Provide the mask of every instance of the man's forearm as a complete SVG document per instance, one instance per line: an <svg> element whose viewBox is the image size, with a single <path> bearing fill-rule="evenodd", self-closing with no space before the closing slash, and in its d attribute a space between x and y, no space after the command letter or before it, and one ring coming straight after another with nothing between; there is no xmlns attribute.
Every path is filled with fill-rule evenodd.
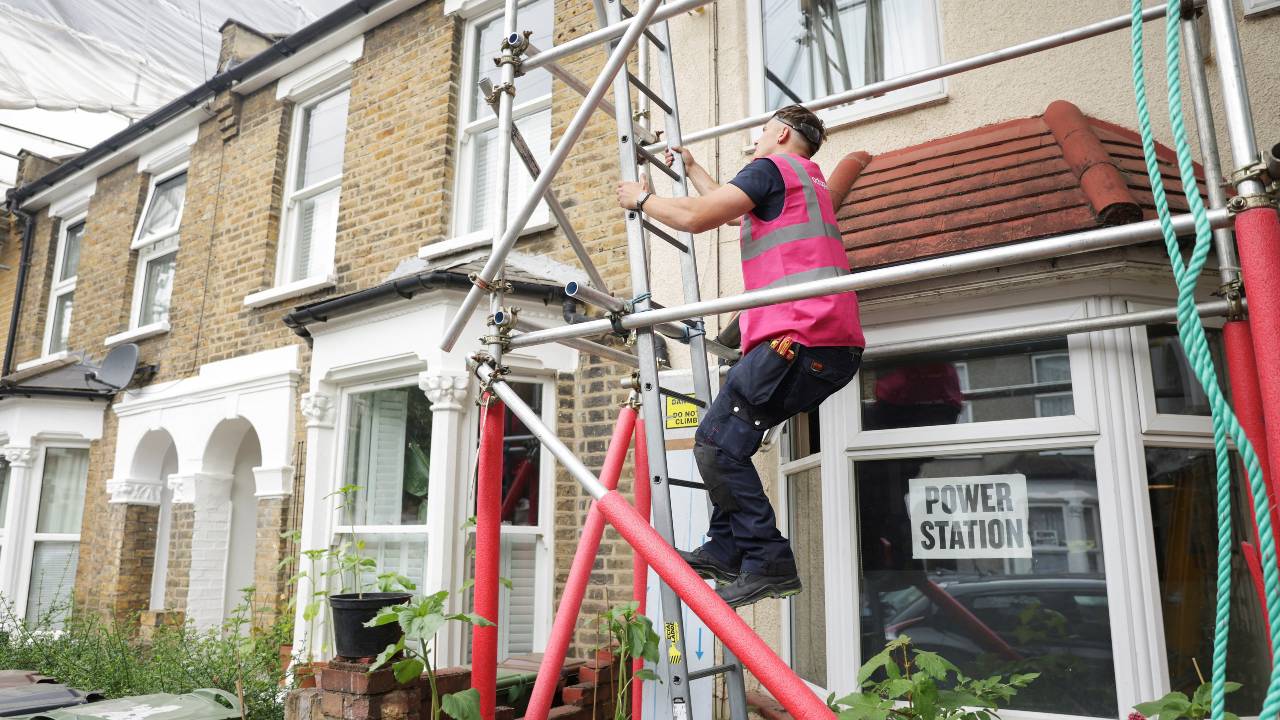
<svg viewBox="0 0 1280 720"><path fill-rule="evenodd" d="M700 226L699 198L663 197L655 195L647 200L643 207L644 214L677 231L696 233L709 229Z"/></svg>
<svg viewBox="0 0 1280 720"><path fill-rule="evenodd" d="M700 164L686 164L686 173L688 178L693 184L699 195L706 196L720 187L719 182L718 184Z"/></svg>

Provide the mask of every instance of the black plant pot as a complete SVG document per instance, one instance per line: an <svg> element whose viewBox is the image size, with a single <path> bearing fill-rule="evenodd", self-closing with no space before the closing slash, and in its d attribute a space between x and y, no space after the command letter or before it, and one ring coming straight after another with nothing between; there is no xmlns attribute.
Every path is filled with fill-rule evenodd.
<svg viewBox="0 0 1280 720"><path fill-rule="evenodd" d="M335 638L335 651L338 656L348 658L374 657L398 640L402 633L398 622L376 627L364 627L365 623L374 618L380 609L387 606L405 604L411 599L412 594L399 592L358 593L332 595L329 600L333 618Z"/></svg>

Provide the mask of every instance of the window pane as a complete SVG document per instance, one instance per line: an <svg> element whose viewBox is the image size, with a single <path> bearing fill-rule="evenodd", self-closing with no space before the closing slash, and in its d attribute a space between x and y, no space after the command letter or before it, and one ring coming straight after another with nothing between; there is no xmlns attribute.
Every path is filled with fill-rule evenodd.
<svg viewBox="0 0 1280 720"><path fill-rule="evenodd" d="M1175 325L1171 324L1147 325L1150 364L1157 412L1165 414L1178 414L1207 416L1211 415L1208 399L1186 360ZM1229 385L1226 381L1221 329L1205 328L1211 356L1219 373L1219 380L1224 393L1229 392Z"/></svg>
<svg viewBox="0 0 1280 720"><path fill-rule="evenodd" d="M477 232L490 227L493 213L491 200L497 191L496 162L496 128L474 135L475 148L473 156L474 170L470 177L472 199L467 232ZM550 140L551 118L550 109L517 118L516 123L537 160L544 166L549 157L551 145ZM509 224L513 221L532 188L533 182L522 162L514 154L509 171L509 185L507 215ZM545 213L545 205L540 203L534 214Z"/></svg>
<svg viewBox="0 0 1280 720"><path fill-rule="evenodd" d="M143 238L153 235L177 230L180 224L187 179L185 172L156 185L140 234Z"/></svg>
<svg viewBox="0 0 1280 720"><path fill-rule="evenodd" d="M350 90L345 90L315 104L304 112L302 135L304 139L295 189L307 187L321 181L340 175L342 171L344 146Z"/></svg>
<svg viewBox="0 0 1280 720"><path fill-rule="evenodd" d="M1066 337L1041 341L943 353L924 358L865 363L860 374L863 430L867 430L1006 420L1073 414L1072 385Z"/></svg>
<svg viewBox="0 0 1280 720"><path fill-rule="evenodd" d="M500 578L510 579L510 589L500 582L499 625L499 659L505 659L512 655L533 652L537 574L537 537L504 533L501 538L500 563L499 570ZM466 580L474 580L475 562L475 534L469 532L466 553ZM471 633L464 633L464 657L466 662L470 662L471 644ZM473 607L475 589L467 589L464 599L464 607Z"/></svg>
<svg viewBox="0 0 1280 720"><path fill-rule="evenodd" d="M70 324L73 305L73 298L74 292L66 292L55 299L53 312L49 352L54 353L68 350Z"/></svg>
<svg viewBox="0 0 1280 720"><path fill-rule="evenodd" d="M476 28L476 41L473 47L475 54L472 65L475 70L470 87L474 89L469 121L481 120L494 116L478 89L478 84L482 78L489 78L496 88L501 82L501 69L493 63L493 58L500 56L504 19L500 13ZM521 6L518 13L518 27L523 30L531 30L530 43L541 50L549 49L553 44L553 2L549 0L535 0ZM547 70L537 69L516 79L517 98L520 103L552 93L551 78Z"/></svg>
<svg viewBox="0 0 1280 720"><path fill-rule="evenodd" d="M357 536L347 534L339 535L336 545L340 552L356 553L355 544L357 540L364 545L358 552L363 557L376 560L376 568L366 568L360 579L361 586L357 587L356 581L349 571L345 576L332 580L330 587L331 592L344 592L371 591L376 588L377 574L392 572L408 577L417 588L415 592L421 594L437 590L422 587L425 579L427 539L424 533L404 534L363 533Z"/></svg>
<svg viewBox="0 0 1280 720"><path fill-rule="evenodd" d="M993 453L856 462L863 661L880 651L888 641L907 634L919 649L935 651L957 664L967 676L982 678L996 673L1041 672L1043 677L1015 697L1012 709L1114 718L1117 708L1106 585L1097 511L1098 495L1092 451L1084 449ZM986 512L974 512L968 520L943 521L950 502L964 508L966 493L949 494L945 488L977 487L985 477L1022 476L1026 495L1013 492L1007 496L1014 517L1024 504L1025 536L1017 523L1008 531L980 522ZM919 519L925 505L908 506L913 478L940 480L928 486L942 489L930 521ZM996 531L1030 541L1030 553L999 550ZM932 543L912 537L926 522L933 522ZM931 548L946 548L951 558L937 559ZM974 495L972 509L983 509L981 495Z"/></svg>
<svg viewBox="0 0 1280 720"><path fill-rule="evenodd" d="M356 395L351 400L347 429L346 470L344 484L358 486L344 508L344 523L354 525L421 525L426 523L429 476L432 414L429 401L418 388L397 388Z"/></svg>
<svg viewBox="0 0 1280 720"><path fill-rule="evenodd" d="M82 221L71 226L67 231L64 241L63 258L59 276L60 281L69 280L77 275L81 247L85 229L85 222Z"/></svg>
<svg viewBox="0 0 1280 720"><path fill-rule="evenodd" d="M169 311L176 260L177 251L149 260L146 265L142 298L138 325L146 325L167 320Z"/></svg>
<svg viewBox="0 0 1280 720"><path fill-rule="evenodd" d="M338 215L340 188L336 187L300 201L296 207L298 228L295 237L289 281L301 280L326 274L332 261Z"/></svg>
<svg viewBox="0 0 1280 720"><path fill-rule="evenodd" d="M1172 689L1192 694L1199 684L1193 658L1206 673L1212 657L1216 595L1217 546L1216 473L1213 450L1206 449L1147 448L1145 452L1171 685ZM1245 568L1240 547L1252 522L1245 510L1249 502L1237 483L1232 483L1233 539L1231 546L1233 575L1227 675L1230 680L1243 683L1241 690L1227 696L1227 709L1241 715L1258 715L1266 689L1270 662L1263 608L1259 604L1252 581Z"/></svg>
<svg viewBox="0 0 1280 720"><path fill-rule="evenodd" d="M787 486L788 518L789 537L805 589L803 593L790 599L791 667L803 678L821 686L827 683L825 604L825 584L823 538L821 468L812 469L789 476Z"/></svg>
<svg viewBox="0 0 1280 720"><path fill-rule="evenodd" d="M60 629L68 613L78 562L79 542L65 542L39 541L34 544L26 616L28 624L34 625L43 620L48 622L51 629Z"/></svg>
<svg viewBox="0 0 1280 720"><path fill-rule="evenodd" d="M45 452L45 456L36 533L80 534L88 467L89 450L84 448L48 448Z"/></svg>
<svg viewBox="0 0 1280 720"><path fill-rule="evenodd" d="M504 524L531 526L538 524L539 506L541 445L526 426L504 405L504 448L501 517ZM530 383L510 382L511 386L535 413L542 414L542 385Z"/></svg>
<svg viewBox="0 0 1280 720"><path fill-rule="evenodd" d="M797 460L817 453L821 451L819 419L819 410L815 409L809 412L797 415L786 422L783 427L780 446L783 450L783 462Z"/></svg>
<svg viewBox="0 0 1280 720"><path fill-rule="evenodd" d="M934 42L926 18L935 11L931 0L761 0L762 24L766 57L766 100L770 109L801 102L923 69L931 58L930 47Z"/></svg>

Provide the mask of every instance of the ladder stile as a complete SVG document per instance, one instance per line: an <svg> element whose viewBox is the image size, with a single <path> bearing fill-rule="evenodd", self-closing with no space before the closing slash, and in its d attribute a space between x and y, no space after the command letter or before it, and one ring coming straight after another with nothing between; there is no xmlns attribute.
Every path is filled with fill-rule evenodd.
<svg viewBox="0 0 1280 720"><path fill-rule="evenodd" d="M667 143L679 147L683 144L678 106L678 97L668 24L664 20L650 27L657 40L659 85L666 104L665 127ZM700 318L697 334L690 338L691 369L696 395L709 408L712 401L705 318ZM729 668L723 673L731 720L747 720L748 715L745 692L745 680L741 664L729 648L722 646L725 664ZM686 245L687 251L680 255L685 302L696 302L700 300L699 277L694 240L690 233L678 233L676 237ZM682 155L676 153L672 164L682 178L673 184L673 194L683 197L688 195L688 179ZM711 511L710 498L707 494L708 518Z"/></svg>

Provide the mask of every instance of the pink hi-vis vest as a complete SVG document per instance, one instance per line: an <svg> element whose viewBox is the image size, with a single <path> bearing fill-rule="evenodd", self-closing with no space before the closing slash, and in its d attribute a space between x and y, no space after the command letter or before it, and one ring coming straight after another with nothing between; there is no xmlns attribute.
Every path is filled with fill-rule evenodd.
<svg viewBox="0 0 1280 720"><path fill-rule="evenodd" d="M765 221L751 212L742 217L740 241L744 283L747 291L785 286L849 274L850 269L837 226L829 190L820 168L809 160L793 153L767 156L781 171L786 191L783 210L775 219ZM739 318L744 356L754 345L788 334L804 346L865 346L856 294L849 292L745 310Z"/></svg>

